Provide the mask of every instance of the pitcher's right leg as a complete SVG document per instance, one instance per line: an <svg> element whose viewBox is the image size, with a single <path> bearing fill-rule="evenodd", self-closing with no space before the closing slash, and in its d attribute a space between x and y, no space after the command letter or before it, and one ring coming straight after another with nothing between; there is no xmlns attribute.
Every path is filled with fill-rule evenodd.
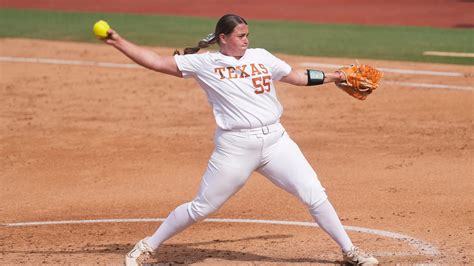
<svg viewBox="0 0 474 266"><path fill-rule="evenodd" d="M217 131L216 135L215 148L208 163L207 169L201 180L200 188L198 194L191 202L183 204L175 209L151 237L146 241L151 248L157 249L160 244L188 227L196 222L204 219L217 210L233 195L244 185L250 175L258 165L259 153L255 152L255 149L259 149L259 139L237 134Z"/></svg>

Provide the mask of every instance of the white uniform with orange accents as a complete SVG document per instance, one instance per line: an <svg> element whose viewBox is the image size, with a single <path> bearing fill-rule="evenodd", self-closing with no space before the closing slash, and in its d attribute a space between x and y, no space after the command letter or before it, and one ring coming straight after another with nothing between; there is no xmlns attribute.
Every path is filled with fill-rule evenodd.
<svg viewBox="0 0 474 266"><path fill-rule="evenodd" d="M185 78L195 78L207 94L208 100L212 107L218 128L215 135L215 147L208 164L207 170L203 176L198 194L192 202L186 205L190 216L195 221L202 220L221 206L244 185L250 175L256 170L278 186L298 197L310 210L314 210L328 198L315 172L303 155L297 145L293 142L279 122L283 109L278 100L273 81L278 80L290 73L292 67L263 49L247 49L243 57L239 59L224 55L219 52L175 56L176 63Z"/></svg>
<svg viewBox="0 0 474 266"><path fill-rule="evenodd" d="M283 110L277 98L275 88L272 81L280 79L291 71L290 66L263 49L247 49L243 57L238 60L231 56L224 56L221 52L174 56L179 69L185 78L195 78L206 92L210 103L213 109L217 125L222 129L227 130L246 128L255 128L273 124L278 122Z"/></svg>

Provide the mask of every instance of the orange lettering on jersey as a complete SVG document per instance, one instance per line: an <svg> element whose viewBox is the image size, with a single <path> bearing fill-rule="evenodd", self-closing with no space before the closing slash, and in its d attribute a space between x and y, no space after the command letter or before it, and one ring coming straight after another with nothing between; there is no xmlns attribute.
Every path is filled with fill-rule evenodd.
<svg viewBox="0 0 474 266"><path fill-rule="evenodd" d="M268 74L269 72L267 68L266 68L264 64L259 64L259 65L261 69L263 74Z"/></svg>
<svg viewBox="0 0 474 266"><path fill-rule="evenodd" d="M250 75L255 76L257 75L255 74L261 75L261 73L255 65L255 64L252 63L251 66L252 70L252 74Z"/></svg>
<svg viewBox="0 0 474 266"><path fill-rule="evenodd" d="M225 68L223 67L218 67L220 68L215 68L215 73L219 73L221 81L223 79L225 79L225 77L223 73L224 70L225 72Z"/></svg>
<svg viewBox="0 0 474 266"><path fill-rule="evenodd" d="M270 92L271 90L271 76L269 75L264 75L266 76L262 76L254 77L252 80L253 85L255 89L255 93L257 94L261 94L265 92Z"/></svg>
<svg viewBox="0 0 474 266"><path fill-rule="evenodd" d="M228 79L234 79L239 77L235 71L236 69L233 67L227 67L228 73Z"/></svg>
<svg viewBox="0 0 474 266"><path fill-rule="evenodd" d="M241 66L236 66L236 69L241 72L240 78L244 78L249 77L251 76L249 74L245 72L245 67L246 69L247 65L243 65Z"/></svg>

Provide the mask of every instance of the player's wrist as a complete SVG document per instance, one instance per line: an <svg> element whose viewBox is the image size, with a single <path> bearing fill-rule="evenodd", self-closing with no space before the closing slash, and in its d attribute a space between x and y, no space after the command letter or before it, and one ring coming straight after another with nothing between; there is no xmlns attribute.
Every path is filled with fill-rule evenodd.
<svg viewBox="0 0 474 266"><path fill-rule="evenodd" d="M336 71L334 72L336 76L335 82L342 82L346 80L346 78L343 72L341 71Z"/></svg>
<svg viewBox="0 0 474 266"><path fill-rule="evenodd" d="M340 71L336 71L334 72L330 72L325 74L325 83L335 82L336 83L340 83L345 81L345 77L343 73L338 72Z"/></svg>

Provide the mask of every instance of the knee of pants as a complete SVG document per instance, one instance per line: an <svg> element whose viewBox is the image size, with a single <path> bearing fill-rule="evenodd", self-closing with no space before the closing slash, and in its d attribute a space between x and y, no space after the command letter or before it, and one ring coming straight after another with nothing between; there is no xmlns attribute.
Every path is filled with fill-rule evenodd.
<svg viewBox="0 0 474 266"><path fill-rule="evenodd" d="M315 209L327 200L327 195L324 188L320 186L315 186L317 187L308 187L299 193L300 200L309 208L307 209Z"/></svg>
<svg viewBox="0 0 474 266"><path fill-rule="evenodd" d="M209 203L201 201L198 199L194 199L193 201L188 204L188 212L191 218L195 221L199 221L203 220L218 209L212 207Z"/></svg>

